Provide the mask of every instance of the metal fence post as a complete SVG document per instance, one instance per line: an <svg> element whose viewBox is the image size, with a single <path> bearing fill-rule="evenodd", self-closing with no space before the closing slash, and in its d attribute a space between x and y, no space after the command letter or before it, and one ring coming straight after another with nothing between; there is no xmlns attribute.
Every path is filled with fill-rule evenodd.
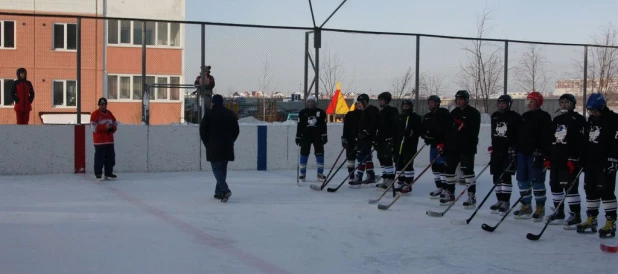
<svg viewBox="0 0 618 274"><path fill-rule="evenodd" d="M418 111L420 106L419 101L419 97L420 89L419 91L420 85L419 77L420 71L420 37L418 34L416 37L416 46L415 75L415 91L416 111Z"/></svg>
<svg viewBox="0 0 618 274"><path fill-rule="evenodd" d="M585 119L587 115L586 106L585 108L586 103L587 89L587 78L588 58L588 46L584 46L584 62L583 91L583 98L582 103L583 107L582 111Z"/></svg>
<svg viewBox="0 0 618 274"><path fill-rule="evenodd" d="M208 106L206 101L205 94L205 86L203 83L205 83L205 62L205 24L201 24L201 54L200 75L201 83L198 82L199 88L198 93L196 96L196 102L198 109L198 124L201 124L202 117L204 114L202 110Z"/></svg>
<svg viewBox="0 0 618 274"><path fill-rule="evenodd" d="M148 126L147 117L147 113L149 110L146 105L144 100L145 96L149 96L148 91L147 93L146 76L146 21L142 21L141 23L142 27L142 52L141 50L142 56L142 72L142 84L142 123L144 123Z"/></svg>
<svg viewBox="0 0 618 274"><path fill-rule="evenodd" d="M81 70L82 72L81 65L82 60L81 49L81 17L78 17L76 27L76 68L76 99L75 97L76 103L76 110L77 114L76 120L76 124L78 125L82 124L81 119Z"/></svg>
<svg viewBox="0 0 618 274"><path fill-rule="evenodd" d="M503 93L505 95L507 95L508 91L508 45L509 45L508 41L505 41L504 63L504 81L503 79L504 84Z"/></svg>
<svg viewBox="0 0 618 274"><path fill-rule="evenodd" d="M308 94L308 63L309 37L309 33L305 31L305 48L303 56L304 56L304 81L303 98L306 98Z"/></svg>
<svg viewBox="0 0 618 274"><path fill-rule="evenodd" d="M319 71L320 67L319 62L319 50L321 47L321 29L319 28L315 28L314 31L314 38L315 58L315 95L317 100L319 97Z"/></svg>

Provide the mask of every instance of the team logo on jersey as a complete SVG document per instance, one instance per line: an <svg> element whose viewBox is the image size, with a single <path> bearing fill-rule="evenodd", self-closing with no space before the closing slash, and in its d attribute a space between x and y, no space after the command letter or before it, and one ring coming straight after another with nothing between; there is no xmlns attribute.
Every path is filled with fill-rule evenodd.
<svg viewBox="0 0 618 274"><path fill-rule="evenodd" d="M499 122L496 126L495 131L496 129L496 134L495 136L506 138L506 133L508 129L508 124L505 122Z"/></svg>
<svg viewBox="0 0 618 274"><path fill-rule="evenodd" d="M317 111L316 113L316 117L320 117L320 111Z"/></svg>
<svg viewBox="0 0 618 274"><path fill-rule="evenodd" d="M595 127L592 127L589 133L589 142L596 143L598 143L598 140L597 140L600 135L600 133L601 127L597 126L593 126Z"/></svg>
<svg viewBox="0 0 618 274"><path fill-rule="evenodd" d="M558 125L556 129L555 136L555 142L554 140L553 144L567 144L566 140L567 132L567 127L564 125Z"/></svg>
<svg viewBox="0 0 618 274"><path fill-rule="evenodd" d="M618 141L618 131L616 131L615 139L617 139Z"/></svg>
<svg viewBox="0 0 618 274"><path fill-rule="evenodd" d="M317 120L315 116L310 116L308 119L308 126L311 127L315 127L317 123Z"/></svg>

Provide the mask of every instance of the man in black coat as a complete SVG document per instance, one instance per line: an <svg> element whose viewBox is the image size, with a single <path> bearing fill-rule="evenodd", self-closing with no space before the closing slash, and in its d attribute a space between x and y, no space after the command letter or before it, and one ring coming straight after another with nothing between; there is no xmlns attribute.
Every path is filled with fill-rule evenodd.
<svg viewBox="0 0 618 274"><path fill-rule="evenodd" d="M216 94L212 99L211 109L207 109L200 124L200 136L202 141L206 148L206 153L207 161L211 162L213 173L217 181L214 198L226 202L231 195L226 179L227 173L227 166L229 161L234 161L234 144L239 134L239 129L238 120L235 113L223 106L223 96Z"/></svg>

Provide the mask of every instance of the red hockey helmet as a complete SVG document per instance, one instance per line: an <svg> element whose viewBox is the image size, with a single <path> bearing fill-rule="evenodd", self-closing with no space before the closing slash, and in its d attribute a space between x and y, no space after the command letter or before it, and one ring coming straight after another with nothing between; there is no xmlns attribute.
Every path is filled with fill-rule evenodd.
<svg viewBox="0 0 618 274"><path fill-rule="evenodd" d="M538 107L541 107L543 103L543 97L541 93L534 91L528 94L526 99L531 100L535 100L537 104Z"/></svg>

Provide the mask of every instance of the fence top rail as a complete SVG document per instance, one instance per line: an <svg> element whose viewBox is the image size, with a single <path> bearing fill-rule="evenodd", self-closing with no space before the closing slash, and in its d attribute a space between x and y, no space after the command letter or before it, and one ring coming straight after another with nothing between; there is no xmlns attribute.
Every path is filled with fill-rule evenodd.
<svg viewBox="0 0 618 274"><path fill-rule="evenodd" d="M261 28L297 30L304 30L309 32L313 32L317 29L324 31L364 34L383 35L410 36L466 40L476 40L494 42L520 43L563 46L594 47L618 49L618 46L590 44L572 43L547 42L539 41L517 40L507 39L487 38L467 37L429 34L398 32L370 31L361 30L339 29L312 27L282 26L269 25L249 24L225 23L216 22L198 21L172 20L162 19L133 18L127 17L116 17L85 15L57 14L47 13L42 14L40 13L12 12L0 11L0 15L16 16L41 17L70 18L106 20L126 20L150 22L162 22L201 25L224 26L238 27Z"/></svg>

